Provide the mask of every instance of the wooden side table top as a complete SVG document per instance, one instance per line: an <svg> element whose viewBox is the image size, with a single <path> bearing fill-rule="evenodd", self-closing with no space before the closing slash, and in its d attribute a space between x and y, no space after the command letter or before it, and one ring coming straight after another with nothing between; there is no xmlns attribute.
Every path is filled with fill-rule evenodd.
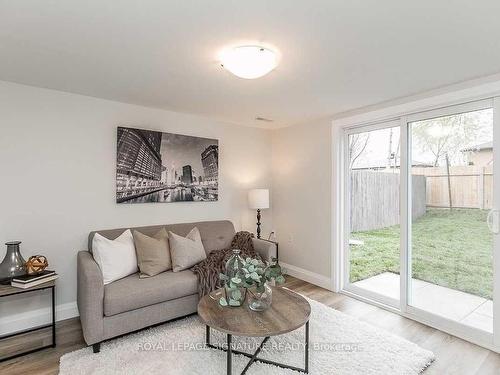
<svg viewBox="0 0 500 375"><path fill-rule="evenodd" d="M10 285L0 285L0 297L2 297L16 294L28 292L37 290L49 288L55 286L55 280L53 280L33 287L24 289L22 288L17 288Z"/></svg>
<svg viewBox="0 0 500 375"><path fill-rule="evenodd" d="M218 301L207 295L202 298L198 305L198 315L205 324L210 327L225 333L238 336L257 337L263 337L279 335L293 331L306 324L309 319L311 312L311 308L307 300L300 295L287 289L276 287L272 287L273 292L272 299L272 304L270 308L262 312L256 312L251 310L246 303L240 307L224 307L220 305Z"/></svg>

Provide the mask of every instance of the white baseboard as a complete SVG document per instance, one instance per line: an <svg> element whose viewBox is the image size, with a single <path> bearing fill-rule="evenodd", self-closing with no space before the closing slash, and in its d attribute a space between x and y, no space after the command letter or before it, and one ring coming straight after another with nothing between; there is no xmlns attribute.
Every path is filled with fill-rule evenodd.
<svg viewBox="0 0 500 375"><path fill-rule="evenodd" d="M280 265L284 268L287 274L300 279L329 290L331 290L331 280L329 277L309 271L305 269L285 263L280 261Z"/></svg>
<svg viewBox="0 0 500 375"><path fill-rule="evenodd" d="M46 308L42 308L4 317L0 317L0 335L4 335L47 324L51 323L51 307ZM64 303L56 306L56 321L63 320L79 316L79 314L76 302Z"/></svg>

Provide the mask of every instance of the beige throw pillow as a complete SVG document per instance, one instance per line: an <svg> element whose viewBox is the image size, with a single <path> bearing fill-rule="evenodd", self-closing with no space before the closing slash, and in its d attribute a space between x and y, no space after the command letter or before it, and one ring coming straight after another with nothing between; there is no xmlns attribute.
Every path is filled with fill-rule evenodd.
<svg viewBox="0 0 500 375"><path fill-rule="evenodd" d="M154 276L172 268L168 237L168 233L164 227L152 237L143 234L135 230L133 232L134 239L137 256L137 261L140 272L140 277L142 278Z"/></svg>
<svg viewBox="0 0 500 375"><path fill-rule="evenodd" d="M170 231L169 234L169 240L171 253L173 272L181 271L189 268L193 266L206 258L206 254L202 243L199 230L195 227L190 231L186 237L180 236Z"/></svg>

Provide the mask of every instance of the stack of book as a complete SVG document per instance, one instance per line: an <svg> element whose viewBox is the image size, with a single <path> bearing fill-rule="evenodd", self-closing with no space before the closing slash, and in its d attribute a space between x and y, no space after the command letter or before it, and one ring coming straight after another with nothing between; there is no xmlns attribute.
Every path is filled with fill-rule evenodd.
<svg viewBox="0 0 500 375"><path fill-rule="evenodd" d="M14 277L11 281L11 285L14 287L26 289L32 287L54 280L58 279L58 275L54 271L46 270L41 273L33 275L28 274L20 276Z"/></svg>

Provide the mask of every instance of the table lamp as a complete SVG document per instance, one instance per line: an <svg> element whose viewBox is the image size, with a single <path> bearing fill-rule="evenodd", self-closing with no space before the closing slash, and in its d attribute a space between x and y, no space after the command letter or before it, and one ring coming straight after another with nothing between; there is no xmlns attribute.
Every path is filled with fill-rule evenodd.
<svg viewBox="0 0 500 375"><path fill-rule="evenodd" d="M260 227L261 223L260 221L261 217L260 210L269 208L269 189L251 189L248 194L248 198L249 208L257 210L257 238L261 239L260 238L260 234L261 232Z"/></svg>

